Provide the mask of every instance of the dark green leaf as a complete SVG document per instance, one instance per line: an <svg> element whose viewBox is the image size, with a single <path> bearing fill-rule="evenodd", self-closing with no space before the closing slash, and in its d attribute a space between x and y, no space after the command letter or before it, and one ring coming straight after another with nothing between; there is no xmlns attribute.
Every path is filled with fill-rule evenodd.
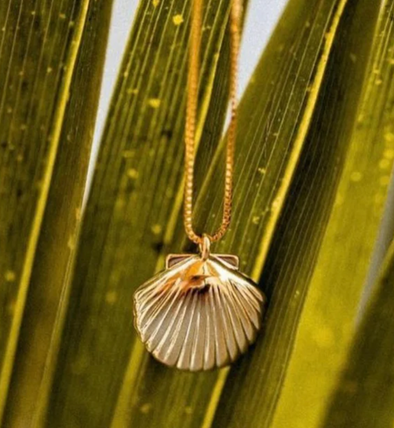
<svg viewBox="0 0 394 428"><path fill-rule="evenodd" d="M0 3L0 27L2 31L0 46L0 81L2 86L0 106L0 181L1 185L0 220L0 281L1 309L0 361L1 369L0 392L0 415L5 410L5 426L39 426L46 401L54 365L62 320L62 308L66 300L69 275L74 257L97 104L111 7L111 1L100 4L92 1L32 2L21 2L9 0Z"/></svg>

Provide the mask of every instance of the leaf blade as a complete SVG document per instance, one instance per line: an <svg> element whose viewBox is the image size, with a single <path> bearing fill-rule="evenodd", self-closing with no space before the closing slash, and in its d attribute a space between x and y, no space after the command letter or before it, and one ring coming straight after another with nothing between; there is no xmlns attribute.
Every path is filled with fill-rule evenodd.
<svg viewBox="0 0 394 428"><path fill-rule="evenodd" d="M49 9L49 5L43 6L37 10L32 10L22 3L15 5L3 2L0 11L3 22L4 33L1 46L1 55L9 61L4 61L0 72L5 82L5 89L2 95L0 113L3 123L1 139L4 143L2 148L9 150L3 157L4 165L2 179L3 184L2 193L6 195L3 199L1 214L2 253L6 256L2 259L1 276L3 295L3 322L4 328L1 343L0 413L3 414L21 323L38 241L60 138L61 124L65 113L69 88L87 11L86 2L75 10L65 8L65 12L69 13L69 19L62 15L59 19L64 21L58 34L49 23L57 20L50 15L59 10L55 7L53 11ZM26 136L29 131L29 138L37 141L37 157L31 154ZM29 54L34 47L41 53L37 67ZM42 99L35 99L36 88L41 88L43 97L49 103L43 107ZM47 39L50 47L46 55L39 44ZM42 106L43 117L37 115L33 118L32 109ZM27 180L21 165L31 174L31 183ZM20 30L25 27L29 28L27 40ZM61 58L70 67L63 70L60 64ZM9 283L19 282L18 286L10 290ZM12 121L6 120L7 114L12 114ZM16 246L14 241L16 237L22 241ZM14 228L22 234L9 233ZM28 219L26 225L22 219L26 214ZM50 42L48 37L55 34L61 37L53 37ZM22 89L27 93L21 98ZM69 26L70 19L74 20L73 25ZM46 121L46 116L52 118L50 122ZM13 183L19 183L18 188L14 187ZM37 80L41 72L42 81ZM22 205L27 212L21 212ZM18 153L17 157L11 152ZM37 37L33 38L34 31Z"/></svg>
<svg viewBox="0 0 394 428"><path fill-rule="evenodd" d="M386 1L375 36L373 54L358 111L358 119L352 132L350 145L346 163L317 266L311 281L311 286L294 352L293 364L289 370L287 382L273 426L278 428L291 416L294 427L311 426L320 426L327 404L333 391L355 328L363 288L367 277L388 191L388 183L393 163L386 155L391 153L391 143L383 135L390 135L391 123L390 109L391 89L389 39L392 33L382 30L387 27L389 9ZM302 385L302 390L296 398L294 393L295 385ZM301 375L307 371L313 371L313 377L309 378ZM329 351L330 358L325 357Z"/></svg>
<svg viewBox="0 0 394 428"><path fill-rule="evenodd" d="M130 396L121 396L124 410L129 405L129 414L125 415L121 412L120 426L127 426L128 420L138 424L161 424L175 426L180 423L184 426L193 426L202 423L208 426L218 399L219 388L215 388L216 393L212 400L207 399L206 390L212 390L217 378L214 374L206 374L195 376L191 378L186 374L173 373L163 368L158 367L156 363L146 358L141 364L148 375L141 381L140 373L137 378L138 365L133 368L134 359L130 365L127 374L134 373L133 379L137 379L138 390L131 394L131 385L128 386ZM214 206L211 212L220 213L220 202L214 199L205 205L209 207ZM177 238L174 245L181 247L183 233L180 226L174 234ZM242 124L250 124L250 118L242 120L242 105L241 103L240 118L240 134L244 135ZM224 247L220 244L220 252L230 250L234 242L224 242ZM221 177L215 176L215 188L222 183ZM223 375L219 375L216 385L223 384ZM210 214L199 214L205 219L211 219ZM210 416L204 416L206 405L209 409ZM185 408L188 416L178 414ZM218 159L215 158L213 170L218 166ZM258 94L261 92L255 88L249 92ZM141 347L135 347L135 352L141 353ZM333 4L324 5L329 9ZM135 397L140 397L139 401L135 402ZM243 160L237 160L244 166ZM245 251L248 246L243 243ZM253 103L253 107L256 108L257 103ZM312 8L311 16L315 15ZM173 407L176 400L177 408ZM327 58L323 57L323 64ZM202 189L203 196L206 189ZM324 28L321 34L325 34ZM250 170L255 171L254 166ZM212 193L212 181L210 189ZM132 409L129 404L134 405ZM254 259L251 258L251 265ZM282 137L286 143L286 138ZM217 195L222 194L217 191ZM269 77L265 79L270 81ZM207 179L204 184L208 183Z"/></svg>
<svg viewBox="0 0 394 428"><path fill-rule="evenodd" d="M20 275L20 285L15 310L15 314L10 322L10 332L8 340L2 342L2 371L0 387L1 397L5 397L7 393L9 380L11 373L13 360L17 343L17 339L22 317L30 275L33 266L34 254L38 239L42 218L49 189L49 185L55 159L57 144L59 137L59 126L54 125L52 141L54 142L48 156L48 167L47 172L43 177L42 191L37 199L37 203L36 214L32 223L30 235L26 248L26 256L24 266L21 270ZM11 5L9 2L6 12L3 7L2 15L6 25L9 25L9 18L14 20L10 25L20 24L22 12L22 4L16 15L10 13ZM66 94L63 88L63 94L58 112L59 120L63 116L66 102ZM10 69L13 59L13 51L16 36L12 38L12 47L10 58ZM70 80L70 73L67 73L62 87L67 87ZM9 79L10 70L9 68L2 70L6 77L6 83ZM75 48L70 54L71 63L76 60ZM84 14L83 12L77 26L80 34L81 24ZM5 94L2 100L2 114L4 117L4 106ZM7 248L3 248L4 254L7 252ZM14 272L14 270L7 270L6 272ZM3 410L4 403L0 406ZM4 280L4 276L0 279Z"/></svg>
<svg viewBox="0 0 394 428"><path fill-rule="evenodd" d="M71 414L79 414L83 424L110 424L122 367L119 363L134 340L131 312L131 289L128 282L138 283L145 274L153 270L163 241L160 225L170 214L174 196L170 193L181 177L182 154L180 149L183 131L183 117L177 114L184 102L186 27L188 21L184 1L154 3L146 1L141 3L114 98L95 175L82 236L83 247L77 265L77 275L74 284L74 307L70 310L68 327L74 339L65 345L65 357L59 367L48 423L72 426L76 423ZM205 132L217 132L216 127L221 127L212 118L224 116L222 109L209 107L213 98L211 85L219 66L216 54L222 43L225 29L224 22L227 15L228 2L216 0L209 2L205 18L203 72L202 103L212 116ZM92 354L92 347L78 343L87 338L87 343L94 338L96 328L101 331L103 339L93 343L101 350ZM80 389L81 379L98 402L88 402L89 396ZM225 85L227 68L220 65L221 85ZM86 359L95 361L85 378ZM105 385L97 383L96 369L104 375L99 378ZM202 133L203 117L199 119L198 134ZM97 297L92 299L87 290L94 289ZM163 169L162 178L156 174L159 168ZM143 254L142 264L135 254ZM120 351L114 359L114 346ZM215 104L223 105L223 101L215 99ZM179 16L183 16L184 22L179 24ZM228 90L219 89L226 96ZM162 189L155 198L157 188ZM117 286L120 277L122 286ZM124 328L119 334L119 325ZM107 344L104 337L110 338ZM129 236L133 237L132 246Z"/></svg>
<svg viewBox="0 0 394 428"><path fill-rule="evenodd" d="M392 426L393 416L394 390L388 376L391 372L393 358L392 333L394 328L392 315L394 310L392 295L392 285L394 281L394 245L391 245L386 258L375 290L358 329L348 356L346 365L330 405L327 410L322 426L349 426L349 423L354 423L354 426L366 427L372 424L378 428Z"/></svg>

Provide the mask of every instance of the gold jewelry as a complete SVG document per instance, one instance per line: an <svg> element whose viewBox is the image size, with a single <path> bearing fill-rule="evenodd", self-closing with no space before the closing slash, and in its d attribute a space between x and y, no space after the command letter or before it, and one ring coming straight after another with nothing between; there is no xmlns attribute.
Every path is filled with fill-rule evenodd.
<svg viewBox="0 0 394 428"><path fill-rule="evenodd" d="M202 16L202 0L194 0L192 13L191 44L189 55L188 89L185 134L185 176L184 199L184 223L185 231L190 240L199 245L200 254L168 255L166 263L166 269L138 288L134 295L134 315L135 327L142 341L155 358L167 365L186 370L196 371L222 367L235 361L253 343L260 328L265 301L265 296L255 285L252 280L238 271L239 261L236 256L211 254L210 244L221 239L230 225L232 206L234 151L235 145L237 110L237 88L238 58L240 42L240 30L241 0L232 0L230 15L231 46L230 89L231 116L227 139L223 213L221 225L212 235L205 234L199 235L193 230L193 193L195 150L195 134L197 109Z"/></svg>
<svg viewBox="0 0 394 428"><path fill-rule="evenodd" d="M203 238L195 233L192 225L193 209L193 190L195 153L195 134L197 110L199 71L199 59L201 39L201 30L202 0L193 0L193 6L191 36L191 48L189 52L189 70L187 84L188 90L186 114L185 139L184 206L184 225L186 233L190 240L199 245ZM233 173L237 110L237 85L238 63L240 40L240 0L233 0L230 14L230 30L231 34L230 65L230 95L231 113L226 152L226 163L224 193L224 205L221 225L215 233L209 236L212 243L222 238L230 225L232 206Z"/></svg>

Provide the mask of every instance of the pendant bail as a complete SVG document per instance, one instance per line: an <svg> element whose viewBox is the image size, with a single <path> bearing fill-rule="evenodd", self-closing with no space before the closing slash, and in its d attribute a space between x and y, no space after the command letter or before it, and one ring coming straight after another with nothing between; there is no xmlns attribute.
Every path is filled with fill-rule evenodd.
<svg viewBox="0 0 394 428"><path fill-rule="evenodd" d="M200 252L201 256L204 261L208 259L210 254L210 246L211 242L210 238L207 234L203 234L201 243L199 245Z"/></svg>

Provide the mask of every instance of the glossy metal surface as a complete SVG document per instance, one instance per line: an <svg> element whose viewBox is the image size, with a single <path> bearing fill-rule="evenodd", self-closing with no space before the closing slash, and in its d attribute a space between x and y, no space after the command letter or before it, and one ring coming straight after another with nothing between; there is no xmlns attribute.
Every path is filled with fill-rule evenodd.
<svg viewBox="0 0 394 428"><path fill-rule="evenodd" d="M254 342L261 323L265 300L263 293L255 286L251 279L238 272L238 260L235 256L219 255L210 255L205 261L199 255L174 255L168 257L166 270L160 273L139 288L134 296L135 327L142 341L154 357L166 365L192 371L205 370L222 367L231 363L247 350L250 344Z"/></svg>

